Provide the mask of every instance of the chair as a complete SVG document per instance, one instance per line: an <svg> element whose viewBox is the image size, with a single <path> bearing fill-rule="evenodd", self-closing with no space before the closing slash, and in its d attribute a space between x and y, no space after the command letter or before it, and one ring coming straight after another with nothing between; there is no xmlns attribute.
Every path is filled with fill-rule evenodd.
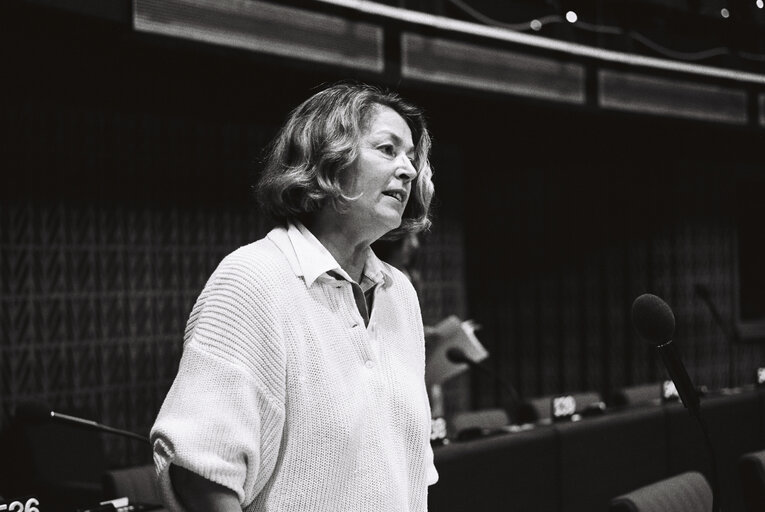
<svg viewBox="0 0 765 512"><path fill-rule="evenodd" d="M596 392L580 392L567 394L575 399L576 414L587 414L591 411L602 412L600 408L603 403L600 394ZM552 402L553 398L564 395L564 393L552 395L532 399L529 403L534 412L537 422L548 422L552 420Z"/></svg>
<svg viewBox="0 0 765 512"><path fill-rule="evenodd" d="M557 450L560 476L559 496L564 512L581 512L606 511L613 497L629 492L640 486L663 479L669 475L666 436L666 420L662 407L637 409L599 416L582 421L557 423L554 428L558 442Z"/></svg>
<svg viewBox="0 0 765 512"><path fill-rule="evenodd" d="M436 512L465 511L549 512L559 510L557 490L560 485L556 448L556 435L553 429L538 428L505 435L488 437L466 442L456 442L434 448L434 462L439 475L439 483L430 487L428 493L428 510Z"/></svg>
<svg viewBox="0 0 765 512"><path fill-rule="evenodd" d="M454 435L457 439L462 440L485 436L495 432L509 424L509 419L506 411L498 408L493 408L474 411L465 411L457 413L451 418L451 424Z"/></svg>
<svg viewBox="0 0 765 512"><path fill-rule="evenodd" d="M756 393L737 393L737 394L703 397L702 402L702 413L714 450L717 467L720 509L726 512L745 510L744 498L741 488L738 466L740 457L744 454L763 449L760 403ZM668 475L678 474L688 471L702 471L706 475L709 468L710 458L702 430L696 421L679 402L658 408L665 412L667 420L666 440L671 448L668 453L669 459Z"/></svg>
<svg viewBox="0 0 765 512"><path fill-rule="evenodd" d="M713 502L712 490L704 476L698 472L686 472L667 479L662 480L617 497L612 500L609 507L609 512L712 512Z"/></svg>
<svg viewBox="0 0 765 512"><path fill-rule="evenodd" d="M105 455L100 434L74 426L39 420L19 412L17 407L17 412L12 418L4 443L8 447L3 450L4 462L14 469L8 483L10 494L18 496L33 495L46 504L45 510L50 512L69 511L98 502L103 498L101 479L106 467Z"/></svg>
<svg viewBox="0 0 765 512"><path fill-rule="evenodd" d="M158 504L162 503L155 472L154 465L141 465L120 469L108 470L103 477L103 483L104 495L109 499L127 497L130 503L153 504Z"/></svg>
<svg viewBox="0 0 765 512"><path fill-rule="evenodd" d="M746 453L739 458L738 467L744 501L748 512L762 512L765 508L765 450Z"/></svg>
<svg viewBox="0 0 765 512"><path fill-rule="evenodd" d="M618 390L612 395L610 406L617 407L629 407L643 405L661 405L661 386L658 382L627 387Z"/></svg>

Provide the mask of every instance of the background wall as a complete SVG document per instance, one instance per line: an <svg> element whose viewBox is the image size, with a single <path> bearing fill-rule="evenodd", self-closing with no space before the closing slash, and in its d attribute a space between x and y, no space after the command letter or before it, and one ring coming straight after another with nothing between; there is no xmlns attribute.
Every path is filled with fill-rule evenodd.
<svg viewBox="0 0 765 512"><path fill-rule="evenodd" d="M5 53L15 79L0 100L0 151L3 163L0 214L0 424L6 423L20 400L42 400L56 410L74 412L116 427L147 434L177 370L186 319L207 278L225 254L264 235L269 228L251 199L250 186L257 174L260 153L290 109L309 96L313 88L332 77L256 64L242 55L128 43L118 27L84 26L78 38L70 36L66 16L47 17L40 11L37 28L3 26L3 47L22 42L18 52ZM435 228L425 237L420 261L426 281L423 291L423 316L430 323L452 313L463 314L465 306L462 210L449 195L459 191L459 168L449 162L453 153L446 147L434 156L443 208ZM150 461L149 453L140 443L105 438L108 460L114 466Z"/></svg>
<svg viewBox="0 0 765 512"><path fill-rule="evenodd" d="M67 15L38 13L30 26L3 19L0 46L11 80L0 101L0 313L0 426L20 401L34 398L116 427L147 433L177 368L186 317L209 274L224 254L263 235L268 228L248 196L260 152L289 110L320 84L342 78L370 78L340 70L316 70L236 51L136 36L120 25L77 20L77 36ZM426 324L453 313L483 325L477 335L492 353L488 363L508 377L525 396L589 389L607 392L619 386L659 380L663 373L650 350L635 337L629 322L629 308L634 297L649 290L666 298L678 317L678 339L692 378L711 387L751 381L753 368L765 360L765 344L743 343L734 348L735 375L727 376L727 346L704 306L693 294L694 284L705 282L726 318L734 314L738 286L736 196L740 173L761 167L762 131L570 109L500 96L398 83L396 88L428 111L435 144L434 159L438 197L434 229L425 237L418 263L425 279L422 300ZM489 406L500 402L500 391L480 376L468 375L447 385L448 411ZM110 438L107 446L110 463L115 466L149 461L144 447Z"/></svg>
<svg viewBox="0 0 765 512"><path fill-rule="evenodd" d="M486 146L509 149L479 154L480 180L468 180L468 193L483 198L467 208L467 276L470 312L484 327L482 339L493 353L492 365L515 383L520 393L528 397L576 391L599 391L606 398L619 387L662 380L666 374L654 353L637 335L630 322L630 305L638 295L648 292L662 296L673 308L677 322L675 338L694 382L713 388L754 383L755 368L763 362L763 345L755 342L730 344L696 291L697 284L706 286L724 321L733 324L738 293L738 218L740 187L751 186L742 178L761 158L757 149L761 136L707 125L666 120L579 115L562 125L557 117L543 117L488 137ZM501 393L491 383L479 380L473 388L476 404L495 403Z"/></svg>

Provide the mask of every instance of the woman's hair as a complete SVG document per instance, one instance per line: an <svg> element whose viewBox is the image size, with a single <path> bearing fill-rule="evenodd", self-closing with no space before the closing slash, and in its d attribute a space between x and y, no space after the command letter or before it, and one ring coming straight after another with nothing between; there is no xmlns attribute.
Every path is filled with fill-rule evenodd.
<svg viewBox="0 0 765 512"><path fill-rule="evenodd" d="M411 131L415 149L413 163L418 172L412 183L410 198L404 211L401 226L386 234L385 239L395 239L408 232L420 232L430 227L429 208L434 191L429 156L431 141L422 111L393 92L364 84L340 83L331 86L313 95L291 112L286 122L267 150L264 168L256 189L257 198L262 210L276 221L285 224L292 220L302 220L328 203L341 212L346 211L349 203L357 199L346 195L341 186L344 171L351 167L358 155L360 139L380 105L389 107L404 119Z"/></svg>

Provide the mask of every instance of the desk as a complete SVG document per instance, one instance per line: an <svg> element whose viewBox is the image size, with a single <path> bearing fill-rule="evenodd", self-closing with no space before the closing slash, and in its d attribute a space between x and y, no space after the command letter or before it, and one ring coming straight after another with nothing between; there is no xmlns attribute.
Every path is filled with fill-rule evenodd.
<svg viewBox="0 0 765 512"><path fill-rule="evenodd" d="M711 479L706 449L699 427L681 404L622 409L577 422L542 426L530 430L439 447L434 450L435 463L440 475L440 481L429 489L429 512L479 512L483 511L524 512L606 512L611 498L647 484L689 470L699 470ZM746 452L765 448L765 395L758 392L744 392L739 394L702 398L701 413L708 423L718 460L723 510L727 512L744 512L735 464L739 456Z"/></svg>

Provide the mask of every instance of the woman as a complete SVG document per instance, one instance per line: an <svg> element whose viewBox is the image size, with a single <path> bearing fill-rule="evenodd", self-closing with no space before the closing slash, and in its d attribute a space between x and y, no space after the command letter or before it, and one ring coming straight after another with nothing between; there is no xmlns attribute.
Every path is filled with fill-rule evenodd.
<svg viewBox="0 0 765 512"><path fill-rule="evenodd" d="M339 84L315 94L293 111L272 145L258 189L259 203L279 225L264 238L228 254L210 278L189 316L180 368L152 430L155 461L166 506L171 510L238 511L424 511L427 507L427 486L437 481L429 440L430 414L424 382L424 341L420 310L413 286L400 271L379 260L369 247L374 240L420 231L429 227L428 211L433 192L429 162L430 140L422 113L395 94L364 85Z"/></svg>

